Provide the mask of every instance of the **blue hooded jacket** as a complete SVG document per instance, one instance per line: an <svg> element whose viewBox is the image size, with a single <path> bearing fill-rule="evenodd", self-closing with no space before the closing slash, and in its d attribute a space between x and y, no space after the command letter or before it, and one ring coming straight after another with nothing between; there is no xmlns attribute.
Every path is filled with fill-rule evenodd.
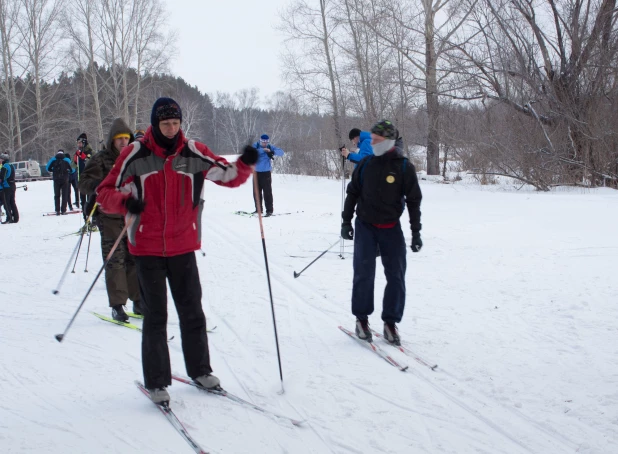
<svg viewBox="0 0 618 454"><path fill-rule="evenodd" d="M13 171L13 166L7 162L4 163L0 162L0 176L2 176L2 179L0 179L0 190L11 187L10 186L8 181ZM4 172L1 171L4 170Z"/></svg>
<svg viewBox="0 0 618 454"><path fill-rule="evenodd" d="M350 161L357 165L361 160L367 156L373 156L373 150L371 144L371 133L365 131L361 131L360 135L360 139L358 144L359 150L357 153L350 153L346 159Z"/></svg>
<svg viewBox="0 0 618 454"><path fill-rule="evenodd" d="M266 148L262 148L260 141L257 141L253 146L257 149L258 153L258 159L256 165L256 172L267 172L272 170L271 159L265 151L273 151L275 156L283 156L285 151L269 143Z"/></svg>

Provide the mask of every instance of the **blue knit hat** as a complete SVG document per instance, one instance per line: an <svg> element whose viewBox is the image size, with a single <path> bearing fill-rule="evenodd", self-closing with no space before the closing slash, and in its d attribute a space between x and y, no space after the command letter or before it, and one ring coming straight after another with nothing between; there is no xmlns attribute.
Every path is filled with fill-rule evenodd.
<svg viewBox="0 0 618 454"><path fill-rule="evenodd" d="M263 141L268 142L269 140L269 136L267 134L263 134L262 136L261 134L260 140Z"/></svg>
<svg viewBox="0 0 618 454"><path fill-rule="evenodd" d="M179 119L182 123L182 111L178 103L171 98L161 97L154 102L151 113L151 123L153 127L158 127L159 121L170 119Z"/></svg>

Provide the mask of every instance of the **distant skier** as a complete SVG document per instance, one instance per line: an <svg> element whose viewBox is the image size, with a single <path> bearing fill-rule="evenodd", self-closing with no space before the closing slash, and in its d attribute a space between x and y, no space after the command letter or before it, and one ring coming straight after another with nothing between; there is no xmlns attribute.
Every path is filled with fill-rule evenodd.
<svg viewBox="0 0 618 454"><path fill-rule="evenodd" d="M74 171L71 166L71 163L64 153L64 150L60 149L53 158L50 159L46 167L47 171L53 173L54 197L56 215L66 214L67 204L70 194L70 186L69 182L70 174Z"/></svg>
<svg viewBox="0 0 618 454"><path fill-rule="evenodd" d="M77 149L74 154L72 165L76 172L73 173L71 177L71 185L73 186L75 193L75 205L80 209L80 203L83 210L87 201L87 195L79 193L78 183L85 168L86 162L92 157L93 153L92 147L88 143L87 137L86 133L81 133L77 139Z"/></svg>
<svg viewBox="0 0 618 454"><path fill-rule="evenodd" d="M407 205L412 233L411 251L419 252L423 244L420 237L421 223L420 207L422 196L414 165L403 156L397 130L390 121L382 120L372 127L371 133L374 156L366 156L355 169L348 187L342 218L341 235L343 239L354 240L352 307L352 312L356 317L356 333L359 338L371 342L372 338L368 317L374 312L374 290L376 263L375 251L379 244L387 283L384 294L382 316L385 340L400 346L400 339L396 325L402 320L405 304L406 245L399 218ZM357 216L354 230L351 224L355 208Z"/></svg>
<svg viewBox="0 0 618 454"><path fill-rule="evenodd" d="M349 138L356 147L358 147L358 152L354 153L349 151L346 147L342 147L341 151L341 155L349 161L354 163L356 165L364 158L368 156L372 156L373 152L371 144L371 133L356 128L352 128L349 133Z"/></svg>
<svg viewBox="0 0 618 454"><path fill-rule="evenodd" d="M134 142L122 151L110 173L97 189L97 199L103 212L125 214L134 221L129 231L129 251L135 255L144 313L142 345L142 359L145 385L154 403L169 402L170 397L166 387L171 385L171 369L167 338L167 281L179 316L183 352L188 375L203 388L217 388L220 380L212 375L205 318L201 303L202 293L195 253L201 246L201 214L204 202L202 196L204 181L209 180L222 186L237 187L244 183L250 176L258 155L256 148L247 145L236 163L229 164L224 158L214 155L205 144L186 139L181 128L182 112L177 102L170 98L159 98L153 105L150 126L142 139Z"/></svg>
<svg viewBox="0 0 618 454"><path fill-rule="evenodd" d="M17 223L19 219L19 213L16 205L15 198L16 187L15 180L15 167L9 162L10 158L9 153L4 153L0 155L0 196L3 200L6 212L6 219L3 224Z"/></svg>
<svg viewBox="0 0 618 454"><path fill-rule="evenodd" d="M270 143L269 135L263 134L258 142L253 145L258 151L258 159L255 170L257 175L258 192L259 196L259 203L254 194L254 199L256 212L257 214L259 205L260 210L263 214L263 206L262 201L264 200L266 207L266 217L271 216L273 211L272 174L271 176L272 166L271 161L276 156L284 156L284 151Z"/></svg>
<svg viewBox="0 0 618 454"><path fill-rule="evenodd" d="M109 305L112 309L112 319L122 322L127 322L129 318L124 309L128 298L133 302L133 313L142 314L140 293L135 260L128 248L126 235L120 242L110 259L105 268L105 279ZM134 140L130 129L120 117L113 121L108 135L106 147L89 159L81 175L79 183L79 189L81 193L88 196L93 205L87 204L90 212L94 206L96 188L110 172L122 149ZM101 233L101 249L104 260L106 258L124 227L125 223L124 217L120 214L107 214L97 210L95 221Z"/></svg>

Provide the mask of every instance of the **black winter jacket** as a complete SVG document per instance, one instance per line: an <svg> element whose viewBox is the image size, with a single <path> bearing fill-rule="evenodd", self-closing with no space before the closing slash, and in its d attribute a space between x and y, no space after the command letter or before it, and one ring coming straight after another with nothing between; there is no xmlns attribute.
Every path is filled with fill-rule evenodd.
<svg viewBox="0 0 618 454"><path fill-rule="evenodd" d="M73 170L71 166L70 161L66 157L60 158L56 157L48 164L47 169L48 171L53 173L53 181L68 181L71 173Z"/></svg>
<svg viewBox="0 0 618 454"><path fill-rule="evenodd" d="M386 224L398 221L404 211L404 202L408 208L412 232L421 230L421 216L420 207L422 196L414 165L407 158L403 157L402 149L397 147L381 156L369 156L360 161L353 173L351 181L348 185L342 218L344 222L351 222L355 207L358 219L371 224Z"/></svg>

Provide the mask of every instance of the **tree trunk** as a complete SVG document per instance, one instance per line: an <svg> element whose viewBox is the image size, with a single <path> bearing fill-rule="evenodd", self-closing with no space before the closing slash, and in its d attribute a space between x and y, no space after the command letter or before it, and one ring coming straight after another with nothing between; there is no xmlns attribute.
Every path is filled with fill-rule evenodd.
<svg viewBox="0 0 618 454"><path fill-rule="evenodd" d="M330 47L328 42L329 38L326 19L326 0L320 0L320 7L323 30L323 37L322 39L326 58L331 90L334 127L335 144L341 144L341 134L338 101L335 81L335 77L332 60Z"/></svg>
<svg viewBox="0 0 618 454"><path fill-rule="evenodd" d="M439 146L440 142L439 121L439 105L437 75L437 62L434 38L434 27L435 21L434 13L431 7L431 1L425 0L425 42L426 50L425 54L426 70L426 94L428 126L427 139L427 175L439 175L440 171L439 160Z"/></svg>

